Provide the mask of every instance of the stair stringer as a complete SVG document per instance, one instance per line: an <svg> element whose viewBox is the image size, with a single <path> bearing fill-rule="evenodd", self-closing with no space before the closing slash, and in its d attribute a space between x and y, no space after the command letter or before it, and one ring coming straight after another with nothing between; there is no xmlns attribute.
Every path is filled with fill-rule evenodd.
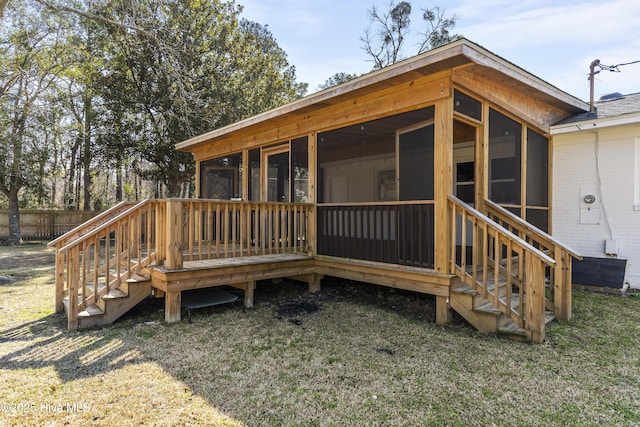
<svg viewBox="0 0 640 427"><path fill-rule="evenodd" d="M97 302L78 314L78 324L79 328L86 328L95 326L111 324L138 304L148 297L151 293L151 284L150 279L141 276L135 279L130 279L122 283L116 291L103 296Z"/></svg>
<svg viewBox="0 0 640 427"><path fill-rule="evenodd" d="M479 331L483 333L496 333L499 326L499 318L502 313L497 309L492 309L487 304L489 301L481 297L479 293L473 289L459 282L459 283L452 285L450 296L450 307L463 317L468 322Z"/></svg>

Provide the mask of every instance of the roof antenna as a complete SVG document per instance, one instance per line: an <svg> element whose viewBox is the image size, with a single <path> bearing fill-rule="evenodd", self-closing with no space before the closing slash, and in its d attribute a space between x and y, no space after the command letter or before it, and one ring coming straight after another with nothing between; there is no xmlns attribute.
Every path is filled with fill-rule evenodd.
<svg viewBox="0 0 640 427"><path fill-rule="evenodd" d="M600 59L596 59L590 63L590 71L588 79L589 79L590 83L590 102L589 104L590 108L589 112L594 112L595 109L594 104L594 86L595 74L599 73L601 71L600 69L596 71L595 68L596 67L600 65Z"/></svg>

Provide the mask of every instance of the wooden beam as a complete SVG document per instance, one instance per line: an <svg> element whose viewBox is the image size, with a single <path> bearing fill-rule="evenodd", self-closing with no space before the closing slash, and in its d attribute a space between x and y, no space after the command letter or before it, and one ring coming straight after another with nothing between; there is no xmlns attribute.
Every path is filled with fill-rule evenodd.
<svg viewBox="0 0 640 427"><path fill-rule="evenodd" d="M525 256L527 286L525 292L526 301L525 306L526 313L525 328L528 338L533 342L540 343L544 341L545 335L545 320L544 267L542 262L534 257L531 252L526 251Z"/></svg>
<svg viewBox="0 0 640 427"><path fill-rule="evenodd" d="M171 270L181 269L183 264L182 257L182 247L183 241L182 232L183 226L182 221L183 217L182 210L182 202L171 200L166 202L166 259L165 266Z"/></svg>
<svg viewBox="0 0 640 427"><path fill-rule="evenodd" d="M58 253L58 251L64 244L62 241L56 244L55 280L56 291L55 296L55 313L62 313L64 310L64 304L63 304L65 289L65 265L64 260L67 255L63 253Z"/></svg>
<svg viewBox="0 0 640 427"><path fill-rule="evenodd" d="M442 325L450 323L452 319L452 311L448 302L448 298L444 296L436 296L436 322L438 325Z"/></svg>
<svg viewBox="0 0 640 427"><path fill-rule="evenodd" d="M68 310L67 314L68 322L68 330L72 331L78 329L79 325L78 312L78 290L80 275L80 257L79 246L77 245L71 248L68 252L67 259L68 270L67 277L69 293L68 298Z"/></svg>
<svg viewBox="0 0 640 427"><path fill-rule="evenodd" d="M424 271L415 271L391 268L382 266L368 265L351 262L343 262L335 260L316 259L315 272L319 274L353 280L366 283L370 283L395 288L448 297L451 280L452 275L448 275L433 273L429 273Z"/></svg>
<svg viewBox="0 0 640 427"><path fill-rule="evenodd" d="M197 160L196 159L195 166L195 190L196 198L203 198L203 195L201 189L201 161Z"/></svg>
<svg viewBox="0 0 640 427"><path fill-rule="evenodd" d="M549 126L572 114L560 108L528 96L521 87L513 87L491 80L480 73L480 68L476 67L474 72L467 69L455 70L452 77L454 83L476 93L481 97L493 103L525 121L530 125L538 129L543 133L549 133Z"/></svg>
<svg viewBox="0 0 640 427"><path fill-rule="evenodd" d="M254 304L254 294L256 283L255 281L251 281L246 283L244 290L244 307L247 308L253 308Z"/></svg>
<svg viewBox="0 0 640 427"><path fill-rule="evenodd" d="M439 273L449 273L448 266L449 243L449 220L447 216L447 196L451 193L453 184L453 95L440 100L436 103L435 114L434 176L435 222L435 271Z"/></svg>
<svg viewBox="0 0 640 427"><path fill-rule="evenodd" d="M317 252L317 221L316 217L317 213L317 182L318 178L317 173L317 132L310 132L308 139L308 201L312 206L307 221L307 235L309 250L308 255L313 257Z"/></svg>
<svg viewBox="0 0 640 427"><path fill-rule="evenodd" d="M221 135L213 144L203 144L193 148L195 159L202 160L238 152L244 149L257 147L306 135L312 132L326 131L417 109L433 104L438 100L451 95L450 71L446 71L408 81L393 87L388 87L363 95L356 99L350 99L331 106L301 115L296 114L286 115L256 127L242 129L232 134Z"/></svg>
<svg viewBox="0 0 640 427"><path fill-rule="evenodd" d="M566 251L559 247L556 247L554 257L556 263L554 278L554 314L558 320L567 321L571 319L572 313L572 256Z"/></svg>
<svg viewBox="0 0 640 427"><path fill-rule="evenodd" d="M175 323L181 321L181 291L175 292L165 292L165 321L168 323Z"/></svg>

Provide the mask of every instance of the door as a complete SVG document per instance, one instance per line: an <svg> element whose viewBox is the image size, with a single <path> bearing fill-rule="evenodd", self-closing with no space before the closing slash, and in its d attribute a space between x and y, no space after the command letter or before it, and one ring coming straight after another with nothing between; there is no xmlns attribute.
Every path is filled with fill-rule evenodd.
<svg viewBox="0 0 640 427"><path fill-rule="evenodd" d="M263 177L263 201L274 202L290 202L290 161L289 146L287 145L263 151L263 164L265 165Z"/></svg>
<svg viewBox="0 0 640 427"><path fill-rule="evenodd" d="M453 186L452 193L458 198L472 206L475 206L476 180L476 166L475 161L476 155L475 151L476 139L476 127L470 124L458 120L454 120L453 168Z"/></svg>

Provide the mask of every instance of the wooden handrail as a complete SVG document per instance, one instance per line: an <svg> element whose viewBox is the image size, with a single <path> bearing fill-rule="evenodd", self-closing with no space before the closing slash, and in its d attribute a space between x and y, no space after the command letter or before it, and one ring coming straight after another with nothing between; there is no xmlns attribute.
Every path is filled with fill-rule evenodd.
<svg viewBox="0 0 640 427"><path fill-rule="evenodd" d="M546 241L550 243L548 246L552 246L560 248L572 256L582 261L583 256L579 253L565 244L560 242L550 235L539 229L511 212L498 204L488 199L484 200L485 205L489 207L517 225L517 227L522 229L530 235L534 235L538 241Z"/></svg>
<svg viewBox="0 0 640 427"><path fill-rule="evenodd" d="M524 248L531 252L536 257L550 266L555 266L556 262L555 260L530 244L525 240L498 224L494 221L474 208L468 205L454 195L449 195L448 199L460 207L470 212L475 216L487 224L487 226L503 234L511 240L516 242Z"/></svg>
<svg viewBox="0 0 640 427"><path fill-rule="evenodd" d="M62 242L69 238L73 235L94 225L103 219L108 217L120 209L125 206L132 206L136 203L132 202L123 201L85 222L81 224L48 243L47 246L52 247L56 245L60 242ZM82 237L84 235L78 235L76 238Z"/></svg>
<svg viewBox="0 0 640 427"><path fill-rule="evenodd" d="M77 245L81 242L90 238L94 236L110 226L116 223L138 209L151 201L148 199L134 205L125 211L112 218L108 221L102 224L97 228L66 245L59 249L58 248L58 253L61 254L65 252L71 248Z"/></svg>

